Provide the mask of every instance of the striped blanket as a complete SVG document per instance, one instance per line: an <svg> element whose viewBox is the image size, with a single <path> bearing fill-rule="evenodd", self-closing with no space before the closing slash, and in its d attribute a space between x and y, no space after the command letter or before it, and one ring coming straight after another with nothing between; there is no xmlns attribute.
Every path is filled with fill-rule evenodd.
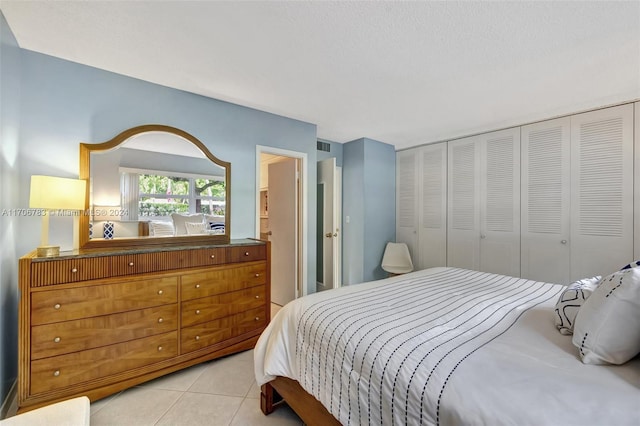
<svg viewBox="0 0 640 426"><path fill-rule="evenodd" d="M506 276L452 268L434 268L388 280L357 285L301 298L286 306L274 319L257 344L255 352L257 379L260 385L277 375L290 377L298 381L306 391L316 397L343 425L402 425L443 424L443 405L447 400L460 401L459 390L450 387L459 369L482 348L508 331L526 311L542 303L555 302L562 286ZM548 325L554 332L551 312Z"/></svg>

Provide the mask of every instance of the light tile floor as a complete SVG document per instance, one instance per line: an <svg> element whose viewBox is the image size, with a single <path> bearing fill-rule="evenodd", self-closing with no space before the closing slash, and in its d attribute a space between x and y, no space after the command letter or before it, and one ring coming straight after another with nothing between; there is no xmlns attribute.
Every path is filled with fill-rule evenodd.
<svg viewBox="0 0 640 426"><path fill-rule="evenodd" d="M268 416L263 415L260 409L260 391L255 381L253 362L253 351L252 350L207 362L154 380L126 390L91 404L91 416L90 421L92 426L141 426L150 425L159 426L236 425L241 426L264 425L303 425L302 421L291 409L285 406L279 408ZM272 306L272 316L279 307Z"/></svg>

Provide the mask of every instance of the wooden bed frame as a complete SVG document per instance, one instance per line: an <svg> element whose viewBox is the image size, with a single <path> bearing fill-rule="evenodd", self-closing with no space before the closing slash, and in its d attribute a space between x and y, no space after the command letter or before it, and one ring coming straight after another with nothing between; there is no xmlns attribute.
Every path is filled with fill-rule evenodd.
<svg viewBox="0 0 640 426"><path fill-rule="evenodd" d="M278 376L273 380L261 386L261 410L266 415L270 414L277 408L285 403L294 410L307 426L317 426L342 425L317 399L305 391L298 382L290 378Z"/></svg>

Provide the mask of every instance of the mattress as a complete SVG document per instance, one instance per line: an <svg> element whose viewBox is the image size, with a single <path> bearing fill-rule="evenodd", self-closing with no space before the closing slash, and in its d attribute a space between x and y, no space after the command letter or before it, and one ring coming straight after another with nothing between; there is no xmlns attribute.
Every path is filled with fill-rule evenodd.
<svg viewBox="0 0 640 426"><path fill-rule="evenodd" d="M283 307L260 337L254 352L256 379L260 385L280 375L297 380L304 389L320 401L343 425L452 425L456 424L555 425L609 425L640 424L640 362L637 358L622 366L585 365L580 361L570 336L561 335L554 326L553 307L564 286L511 277L454 268L433 268L388 279L345 287L300 298Z"/></svg>

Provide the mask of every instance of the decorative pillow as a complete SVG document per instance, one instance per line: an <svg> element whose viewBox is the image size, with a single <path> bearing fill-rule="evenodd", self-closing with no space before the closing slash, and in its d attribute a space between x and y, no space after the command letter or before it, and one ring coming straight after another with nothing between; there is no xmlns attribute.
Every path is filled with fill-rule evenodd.
<svg viewBox="0 0 640 426"><path fill-rule="evenodd" d="M574 328L573 343L578 349L582 361L587 364L622 364L640 353L640 268L635 267L616 272L601 280L599 286L587 300L577 314Z"/></svg>
<svg viewBox="0 0 640 426"><path fill-rule="evenodd" d="M225 216L213 215L204 214L204 221L207 222L224 223L225 221Z"/></svg>
<svg viewBox="0 0 640 426"><path fill-rule="evenodd" d="M204 222L198 223L194 223L186 222L185 224L186 230L188 235L203 234L207 233L206 232L207 226Z"/></svg>
<svg viewBox="0 0 640 426"><path fill-rule="evenodd" d="M185 225L187 223L204 223L203 217L202 213L190 215L185 215L177 213L172 213L171 216L173 220L175 231L175 235L187 235L187 229Z"/></svg>
<svg viewBox="0 0 640 426"><path fill-rule="evenodd" d="M574 322L580 308L591 294L596 289L601 278L600 275L592 278L585 278L577 281L568 286L561 294L556 304L555 311L555 324L561 334L568 335L573 334Z"/></svg>
<svg viewBox="0 0 640 426"><path fill-rule="evenodd" d="M626 265L622 268L620 269L623 270L628 269L640 266L640 260L638 260Z"/></svg>
<svg viewBox="0 0 640 426"><path fill-rule="evenodd" d="M154 237L169 236L174 236L175 230L172 222L154 221L149 222L149 235Z"/></svg>
<svg viewBox="0 0 640 426"><path fill-rule="evenodd" d="M225 225L224 223L216 222L209 222L208 225L209 229L214 233L219 234L224 234L225 230Z"/></svg>

